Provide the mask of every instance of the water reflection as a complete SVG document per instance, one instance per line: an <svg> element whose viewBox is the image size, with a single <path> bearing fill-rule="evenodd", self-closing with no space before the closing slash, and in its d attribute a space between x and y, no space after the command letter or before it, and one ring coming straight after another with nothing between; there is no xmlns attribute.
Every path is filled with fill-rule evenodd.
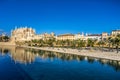
<svg viewBox="0 0 120 80"><path fill-rule="evenodd" d="M0 47L0 52L3 56L4 55L8 53L9 53L11 57L15 62L23 63L27 64L25 63L30 63L34 61L35 57L35 54L33 54L29 51L26 51L26 50L22 48L15 47L11 46L13 47L5 46L6 47L2 46L4 47Z"/></svg>
<svg viewBox="0 0 120 80"><path fill-rule="evenodd" d="M90 57L80 56L81 55L66 54L62 53L54 52L39 50L25 48L15 47L11 46L13 47L5 46L5 47L4 46L0 47L0 52L2 56L3 54L3 56L9 53L12 59L16 62L27 64L29 63L29 64L33 62L34 62L35 58L38 57L44 59L48 59L53 60L57 58L58 59L65 61L75 61L73 60L81 62L79 61L86 61L91 64L92 64L97 61L98 62L102 65L104 66L105 65L113 67L114 70L119 71L120 71L120 61L116 61L104 59L99 59Z"/></svg>

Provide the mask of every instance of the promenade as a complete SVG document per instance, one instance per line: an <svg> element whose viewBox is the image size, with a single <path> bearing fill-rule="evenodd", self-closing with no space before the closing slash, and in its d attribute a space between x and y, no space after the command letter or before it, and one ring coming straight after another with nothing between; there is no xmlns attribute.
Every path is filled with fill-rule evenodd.
<svg viewBox="0 0 120 80"><path fill-rule="evenodd" d="M0 46L12 46L10 45L15 46L15 43L13 42L0 42Z"/></svg>

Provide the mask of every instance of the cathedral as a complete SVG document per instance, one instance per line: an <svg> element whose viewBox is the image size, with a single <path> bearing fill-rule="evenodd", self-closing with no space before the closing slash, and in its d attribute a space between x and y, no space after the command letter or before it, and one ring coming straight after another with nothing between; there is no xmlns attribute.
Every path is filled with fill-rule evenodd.
<svg viewBox="0 0 120 80"><path fill-rule="evenodd" d="M54 33L48 34L49 33L40 34L36 34L36 33L35 29L30 28L26 27L22 27L18 28L17 27L13 30L11 30L11 42L15 42L20 41L18 42L26 41L30 41L36 39L37 40L44 39L42 40L47 40L53 38L54 36L55 38Z"/></svg>
<svg viewBox="0 0 120 80"><path fill-rule="evenodd" d="M34 38L32 37L35 37L35 30L31 28L23 27L19 28L15 28L15 29L11 31L11 41L28 41Z"/></svg>

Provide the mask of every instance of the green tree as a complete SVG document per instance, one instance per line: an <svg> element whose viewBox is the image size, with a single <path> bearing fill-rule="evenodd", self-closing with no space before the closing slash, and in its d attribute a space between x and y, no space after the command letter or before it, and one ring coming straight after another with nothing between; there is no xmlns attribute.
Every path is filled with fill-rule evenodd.
<svg viewBox="0 0 120 80"><path fill-rule="evenodd" d="M31 44L34 46L38 46L39 44L39 40L35 39L31 41Z"/></svg>
<svg viewBox="0 0 120 80"><path fill-rule="evenodd" d="M53 43L55 40L53 39L49 39L47 43L50 47L53 47L54 46Z"/></svg>
<svg viewBox="0 0 120 80"><path fill-rule="evenodd" d="M4 41L8 41L9 39L9 37L7 36L5 36L3 37Z"/></svg>
<svg viewBox="0 0 120 80"><path fill-rule="evenodd" d="M89 47L93 47L95 42L93 41L95 40L89 39L87 41L87 46Z"/></svg>
<svg viewBox="0 0 120 80"><path fill-rule="evenodd" d="M61 46L61 40L57 40L56 43L57 46Z"/></svg>
<svg viewBox="0 0 120 80"><path fill-rule="evenodd" d="M60 43L62 46L63 48L65 45L65 40L61 40Z"/></svg>
<svg viewBox="0 0 120 80"><path fill-rule="evenodd" d="M118 34L115 38L115 42L114 40L116 46L117 54L119 50L120 40L120 34Z"/></svg>
<svg viewBox="0 0 120 80"><path fill-rule="evenodd" d="M9 36L0 36L0 40L1 42L5 42L9 41L10 37L9 39Z"/></svg>
<svg viewBox="0 0 120 80"><path fill-rule="evenodd" d="M67 47L70 47L71 43L71 41L67 39L66 41L65 39L65 43Z"/></svg>
<svg viewBox="0 0 120 80"><path fill-rule="evenodd" d="M43 39L40 39L38 42L40 47L44 46L44 43Z"/></svg>
<svg viewBox="0 0 120 80"><path fill-rule="evenodd" d="M108 40L108 44L110 50L110 46L112 43L112 37L109 37Z"/></svg>
<svg viewBox="0 0 120 80"><path fill-rule="evenodd" d="M72 49L73 48L76 48L76 45L77 41L75 40L73 40L71 44Z"/></svg>
<svg viewBox="0 0 120 80"><path fill-rule="evenodd" d="M85 41L84 40L80 40L80 38L77 42L78 48L86 47L85 46Z"/></svg>

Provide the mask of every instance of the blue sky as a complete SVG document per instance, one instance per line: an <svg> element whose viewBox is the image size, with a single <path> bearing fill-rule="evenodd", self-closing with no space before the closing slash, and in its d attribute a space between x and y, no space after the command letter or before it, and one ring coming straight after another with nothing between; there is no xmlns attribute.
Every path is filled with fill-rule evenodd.
<svg viewBox="0 0 120 80"><path fill-rule="evenodd" d="M69 33L76 33L83 32L92 33L111 32L111 30L118 29L120 29L120 0L0 0L0 31L1 29L8 33L10 33L10 30L15 28L15 26L19 26L17 27L23 26L27 26L32 27L37 30L35 31L38 33L42 33L46 32L50 33L51 32L55 32L56 34Z"/></svg>

